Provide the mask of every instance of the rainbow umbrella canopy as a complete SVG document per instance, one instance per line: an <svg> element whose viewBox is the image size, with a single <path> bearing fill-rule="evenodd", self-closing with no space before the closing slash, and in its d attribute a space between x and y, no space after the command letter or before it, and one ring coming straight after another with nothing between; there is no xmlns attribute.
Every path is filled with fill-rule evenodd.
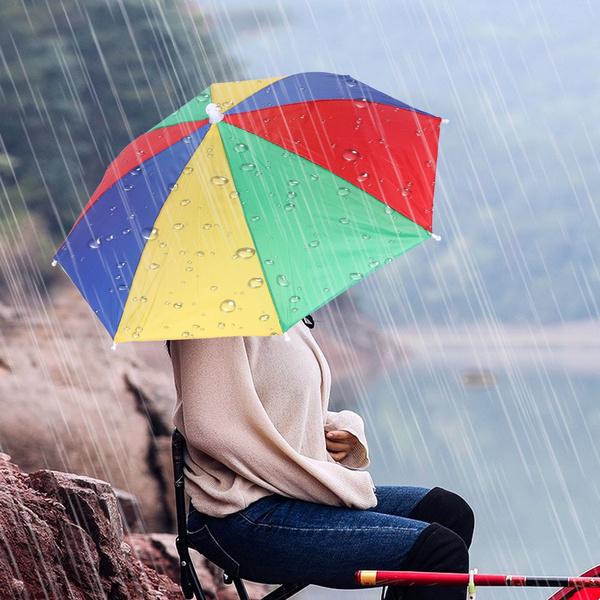
<svg viewBox="0 0 600 600"><path fill-rule="evenodd" d="M432 214L440 118L405 104L346 75L316 72L268 79L215 83L127 146L111 164L101 182L54 256L53 264L60 264L116 342L251 335L280 335L304 317L380 267L431 236Z"/></svg>

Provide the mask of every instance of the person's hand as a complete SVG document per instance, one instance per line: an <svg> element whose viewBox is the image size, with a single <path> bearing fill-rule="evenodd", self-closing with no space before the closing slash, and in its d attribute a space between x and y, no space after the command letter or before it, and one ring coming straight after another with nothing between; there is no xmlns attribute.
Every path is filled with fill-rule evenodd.
<svg viewBox="0 0 600 600"><path fill-rule="evenodd" d="M334 430L326 433L326 448L330 455L338 462L342 461L355 446L360 443L357 437L345 430Z"/></svg>

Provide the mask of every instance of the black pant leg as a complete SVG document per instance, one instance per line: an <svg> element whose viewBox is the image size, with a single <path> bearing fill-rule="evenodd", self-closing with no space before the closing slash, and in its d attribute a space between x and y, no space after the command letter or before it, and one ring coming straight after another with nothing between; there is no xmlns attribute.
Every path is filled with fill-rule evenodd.
<svg viewBox="0 0 600 600"><path fill-rule="evenodd" d="M462 538L455 532L437 523L432 523L422 532L413 545L408 554L402 570L434 572L456 572L467 573L469 569L469 559L467 546ZM412 587L396 586L390 586L385 595L385 600L465 600L467 590L466 586L455 587L447 586L416 586Z"/></svg>
<svg viewBox="0 0 600 600"><path fill-rule="evenodd" d="M468 548L471 544L474 530L475 520L474 513L470 506L462 497L455 493L439 487L434 487L419 501L408 516L412 518L430 523L438 523L452 530L462 538Z"/></svg>

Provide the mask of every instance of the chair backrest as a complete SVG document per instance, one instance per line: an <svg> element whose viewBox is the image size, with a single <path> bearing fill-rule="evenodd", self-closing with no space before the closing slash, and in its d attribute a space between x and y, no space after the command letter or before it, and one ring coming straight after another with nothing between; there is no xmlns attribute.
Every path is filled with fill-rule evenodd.
<svg viewBox="0 0 600 600"><path fill-rule="evenodd" d="M185 438L176 427L172 434L172 453L174 477L177 531L176 546L180 559L180 572L181 588L186 599L190 599L195 596L197 600L206 600L204 592L190 557L188 544L187 529L187 513L184 478L184 461L186 444Z"/></svg>

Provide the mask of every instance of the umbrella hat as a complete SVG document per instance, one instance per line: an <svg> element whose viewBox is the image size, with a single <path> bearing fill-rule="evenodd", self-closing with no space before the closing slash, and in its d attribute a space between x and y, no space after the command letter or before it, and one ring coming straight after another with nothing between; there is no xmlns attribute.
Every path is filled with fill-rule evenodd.
<svg viewBox="0 0 600 600"><path fill-rule="evenodd" d="M431 236L431 229L440 118L409 106L347 75L315 72L268 79L216 83L129 144L115 159L55 255L53 264L60 264L106 328L114 342L212 337L280 334L367 275Z"/></svg>

